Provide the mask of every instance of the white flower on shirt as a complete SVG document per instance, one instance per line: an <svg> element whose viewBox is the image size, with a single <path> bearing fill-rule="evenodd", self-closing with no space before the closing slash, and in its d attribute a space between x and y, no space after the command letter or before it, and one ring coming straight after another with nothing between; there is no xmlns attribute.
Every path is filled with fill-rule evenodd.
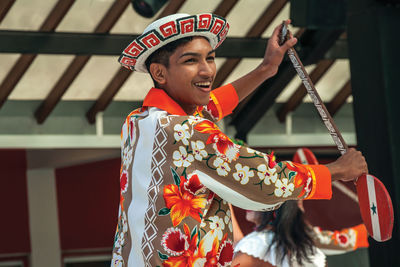
<svg viewBox="0 0 400 267"><path fill-rule="evenodd" d="M247 152L250 154L262 155L265 154L261 152L253 149L249 147L247 147Z"/></svg>
<svg viewBox="0 0 400 267"><path fill-rule="evenodd" d="M183 141L181 142L185 145L187 145L189 144L188 139L189 137L190 139L189 128L187 124L179 125L181 124L177 124L174 126L175 134L174 132L174 137L176 141L176 142Z"/></svg>
<svg viewBox="0 0 400 267"><path fill-rule="evenodd" d="M124 263L122 256L115 253L114 252L113 257L111 263L111 267L123 267L123 263Z"/></svg>
<svg viewBox="0 0 400 267"><path fill-rule="evenodd" d="M338 234L337 232L335 237L339 245L339 246L344 247L348 246L350 242L349 243L350 239L349 237L346 233L342 232L339 232Z"/></svg>
<svg viewBox="0 0 400 267"><path fill-rule="evenodd" d="M214 160L213 164L217 169L217 171L218 175L223 176L227 176L231 169L228 164L228 163L221 158L219 157L218 157Z"/></svg>
<svg viewBox="0 0 400 267"><path fill-rule="evenodd" d="M289 180L286 178L284 178L281 180L278 179L275 183L276 188L274 192L275 195L279 197L281 197L281 196L285 198L291 195L294 189L294 185L293 183L289 183L288 185Z"/></svg>
<svg viewBox="0 0 400 267"><path fill-rule="evenodd" d="M330 244L332 241L332 232L326 231L322 232L320 227L313 227L313 230L316 234L316 236L318 240L321 244Z"/></svg>
<svg viewBox="0 0 400 267"><path fill-rule="evenodd" d="M188 119L188 123L192 125L197 123L205 119L201 118L203 117L197 116L189 116Z"/></svg>
<svg viewBox="0 0 400 267"><path fill-rule="evenodd" d="M206 150L204 150L205 146L203 142L199 140L197 141L191 141L191 145L194 156L196 160L201 161L202 161L203 158L207 157L208 154Z"/></svg>
<svg viewBox="0 0 400 267"><path fill-rule="evenodd" d="M191 161L192 163L194 160L194 158L192 154L188 154L185 148L186 147L180 146L178 152L177 150L173 152L173 157L175 166L180 167L187 167L191 165Z"/></svg>
<svg viewBox="0 0 400 267"><path fill-rule="evenodd" d="M211 220L209 224L210 226L211 231L213 231L213 235L218 237L219 240L221 240L223 236L223 231L225 228L225 224L223 218L221 218L217 216L214 216L209 218L209 220Z"/></svg>
<svg viewBox="0 0 400 267"><path fill-rule="evenodd" d="M266 185L270 185L272 183L270 182L275 183L277 179L277 173L275 168L269 168L264 164L260 164L257 168L258 171L257 174L260 179L260 180L264 180L264 182Z"/></svg>
<svg viewBox="0 0 400 267"><path fill-rule="evenodd" d="M244 185L248 183L249 179L249 178L254 176L254 172L247 166L243 166L239 163L238 163L235 165L236 171L233 175L234 179L238 181L240 181L240 183Z"/></svg>
<svg viewBox="0 0 400 267"><path fill-rule="evenodd" d="M231 217L231 213L230 210L227 210L226 214L224 218L224 221L227 226L228 224L228 227L231 233L233 230Z"/></svg>

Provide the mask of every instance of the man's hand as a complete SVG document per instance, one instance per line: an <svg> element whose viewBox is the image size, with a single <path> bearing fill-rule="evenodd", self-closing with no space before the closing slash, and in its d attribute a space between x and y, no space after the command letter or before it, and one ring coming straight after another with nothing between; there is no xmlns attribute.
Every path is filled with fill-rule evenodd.
<svg viewBox="0 0 400 267"><path fill-rule="evenodd" d="M282 46L279 46L279 35L282 25L282 24L276 27L272 35L269 40L264 57L263 61L253 70L247 74L236 80L231 83L236 90L238 96L240 102L251 93L263 83L267 79L268 79L276 74L285 54L288 49L297 43L297 39L291 36ZM284 21L289 25L290 20Z"/></svg>
<svg viewBox="0 0 400 267"><path fill-rule="evenodd" d="M281 46L279 44L279 35L283 24L281 24L275 28L272 35L269 40L262 64L260 64L264 66L273 71L275 75L278 70L278 68L282 61L285 54L288 49L292 47L297 43L297 39L291 35L289 39ZM291 20L286 20L285 23L290 25Z"/></svg>
<svg viewBox="0 0 400 267"><path fill-rule="evenodd" d="M356 180L360 175L368 173L368 169L367 164L364 157L361 152L354 149L355 148L350 148L346 153L340 157L334 162L326 165L331 173L332 181L339 180L345 181L349 181Z"/></svg>

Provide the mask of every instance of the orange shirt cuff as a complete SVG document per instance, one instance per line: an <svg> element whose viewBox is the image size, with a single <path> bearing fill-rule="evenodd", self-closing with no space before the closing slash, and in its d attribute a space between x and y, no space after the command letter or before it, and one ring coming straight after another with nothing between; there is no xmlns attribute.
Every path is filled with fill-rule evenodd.
<svg viewBox="0 0 400 267"><path fill-rule="evenodd" d="M234 109L238 104L239 103L239 99L237 93L235 89L231 84L227 84L212 91L213 99L216 105L219 112L223 112L221 118L231 114ZM214 96L216 98L216 102L214 98Z"/></svg>
<svg viewBox="0 0 400 267"><path fill-rule="evenodd" d="M366 247L364 248L369 247L368 238L368 233L366 228L364 224L361 224L351 228L355 231L356 231L357 235L355 248Z"/></svg>
<svg viewBox="0 0 400 267"><path fill-rule="evenodd" d="M332 195L331 175L328 168L326 166L322 165L306 165L307 167L311 169L312 176L313 182L313 187L311 192L307 198L305 199L331 199Z"/></svg>

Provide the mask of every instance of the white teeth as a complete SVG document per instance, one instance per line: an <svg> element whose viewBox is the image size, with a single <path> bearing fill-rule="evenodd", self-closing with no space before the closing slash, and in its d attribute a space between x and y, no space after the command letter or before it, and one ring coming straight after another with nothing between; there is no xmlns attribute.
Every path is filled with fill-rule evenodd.
<svg viewBox="0 0 400 267"><path fill-rule="evenodd" d="M196 86L210 86L211 84L211 82L198 82L200 83L195 83Z"/></svg>

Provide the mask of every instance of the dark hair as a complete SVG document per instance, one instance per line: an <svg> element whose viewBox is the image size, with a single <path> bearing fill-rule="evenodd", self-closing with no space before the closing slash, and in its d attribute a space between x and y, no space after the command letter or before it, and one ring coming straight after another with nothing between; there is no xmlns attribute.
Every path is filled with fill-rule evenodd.
<svg viewBox="0 0 400 267"><path fill-rule="evenodd" d="M191 37L185 37L171 42L160 48L154 52L146 59L145 64L148 71L149 72L152 79L155 87L160 87L157 83L153 78L150 71L150 65L153 63L159 63L167 67L169 67L169 60L170 56L174 53L177 48L188 43L193 40L193 37L189 36Z"/></svg>
<svg viewBox="0 0 400 267"><path fill-rule="evenodd" d="M275 234L271 243L268 248L267 253L269 252L273 244L275 244L277 249L276 253L277 261L282 263L285 257L288 256L288 260L291 266L292 264L291 259L295 257L300 266L304 260L310 261L309 255L314 254L314 242L312 238L312 229L305 221L303 213L298 206L297 201L290 200L292 201L286 201L278 210L274 211L263 212L261 216L261 224L255 229L258 231L264 230L267 225L271 225Z"/></svg>

